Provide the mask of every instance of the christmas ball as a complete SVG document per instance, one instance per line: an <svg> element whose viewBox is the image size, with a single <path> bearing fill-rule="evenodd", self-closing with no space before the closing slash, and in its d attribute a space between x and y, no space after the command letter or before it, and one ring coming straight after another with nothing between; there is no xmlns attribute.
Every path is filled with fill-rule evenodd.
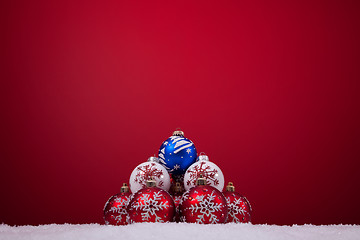
<svg viewBox="0 0 360 240"><path fill-rule="evenodd" d="M171 174L170 173L171 185L169 193L171 194L175 193L176 189L181 189L181 194L183 193L185 189L184 188L183 181L184 183L184 176L183 174L179 175L175 175ZM178 186L179 184L180 186L180 187Z"/></svg>
<svg viewBox="0 0 360 240"><path fill-rule="evenodd" d="M187 170L184 176L184 184L185 190L188 190L196 185L196 181L199 176L201 175L206 179L207 185L212 186L216 188L221 192L223 190L224 184L224 176L220 168L214 163L209 161L209 160L208 156L204 155L200 155L197 162L191 165Z"/></svg>
<svg viewBox="0 0 360 240"><path fill-rule="evenodd" d="M168 172L174 175L179 175L184 173L188 167L196 161L197 153L196 149L192 141L184 137L184 133L181 131L175 131L172 136L162 143L160 147L158 156L161 164L168 170Z"/></svg>
<svg viewBox="0 0 360 240"><path fill-rule="evenodd" d="M104 207L104 220L106 225L127 225L128 223L128 218L127 207L130 200L131 195L129 191L129 187L124 183L119 194L117 194L109 198Z"/></svg>
<svg viewBox="0 0 360 240"><path fill-rule="evenodd" d="M175 213L175 207L174 202L171 196L164 190L156 187L156 182L151 179L147 181L147 187L144 188L135 193L129 202L127 210L129 215L129 219L131 223L148 222L169 222L173 220Z"/></svg>
<svg viewBox="0 0 360 240"><path fill-rule="evenodd" d="M194 223L206 224L225 223L227 216L227 206L226 201L224 197L220 191L215 188L211 186L206 185L206 179L200 177L197 181L197 185L184 193L180 203L180 211L181 217L180 217L183 222Z"/></svg>
<svg viewBox="0 0 360 240"><path fill-rule="evenodd" d="M233 183L229 182L226 188L226 191L223 193L228 205L228 217L227 222L242 223L252 222L251 221L251 217L252 209L250 204L248 200L243 196L235 191L235 186L234 188Z"/></svg>
<svg viewBox="0 0 360 240"><path fill-rule="evenodd" d="M181 200L183 193L183 189L180 183L178 182L176 182L175 187L174 187L172 196L174 201L175 207L175 214L174 221L176 222L180 222L180 208L179 210Z"/></svg>
<svg viewBox="0 0 360 240"><path fill-rule="evenodd" d="M137 166L132 172L129 180L131 192L135 193L146 186L146 182L151 176L156 182L156 186L162 189L167 191L169 190L171 185L169 173L167 171L163 166L158 163L158 158L154 157L150 157L147 162L145 162Z"/></svg>

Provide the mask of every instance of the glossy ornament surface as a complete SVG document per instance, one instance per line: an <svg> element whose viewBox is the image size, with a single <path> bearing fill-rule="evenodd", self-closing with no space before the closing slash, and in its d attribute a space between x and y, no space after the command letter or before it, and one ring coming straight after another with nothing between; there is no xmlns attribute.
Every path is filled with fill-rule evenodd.
<svg viewBox="0 0 360 240"><path fill-rule="evenodd" d="M182 131L175 131L172 136L162 143L160 147L158 156L161 164L165 167L168 172L174 175L179 175L184 174L188 167L193 164L196 160L197 156L197 152L193 142L185 137Z"/></svg>
<svg viewBox="0 0 360 240"><path fill-rule="evenodd" d="M184 194L185 190L183 183L184 181L184 176L183 174L179 175L175 175L171 174L170 173L171 185L169 192L172 195L176 191L180 189L182 194L183 192ZM180 187L178 186L180 183Z"/></svg>
<svg viewBox="0 0 360 240"><path fill-rule="evenodd" d="M220 168L214 163L210 161L209 160L208 156L204 155L200 155L197 162L196 162L189 167L186 172L184 176L184 184L185 190L188 190L195 186L196 186L196 181L201 174L206 180L206 184L210 186L212 186L216 188L221 192L223 190L224 186L224 176Z"/></svg>
<svg viewBox="0 0 360 240"><path fill-rule="evenodd" d="M167 171L162 165L158 163L158 158L154 157L150 157L147 162L142 163L137 166L132 172L130 176L129 182L130 184L130 188L133 193L135 193L146 186L146 182L151 176L156 182L156 186L164 190L169 191L171 185L169 173Z"/></svg>
<svg viewBox="0 0 360 240"><path fill-rule="evenodd" d="M128 187L124 184L125 185L121 188L121 192L109 198L104 207L104 220L106 225L126 225L130 222L128 222L128 218L127 207L130 200L131 194L128 190ZM126 189L127 187L127 190L123 190Z"/></svg>
<svg viewBox="0 0 360 240"><path fill-rule="evenodd" d="M174 187L173 192L171 195L174 201L175 207L175 214L174 221L176 222L180 222L180 208L179 210L181 200L182 198L183 193L183 189L180 183L178 182L177 181Z"/></svg>
<svg viewBox="0 0 360 240"><path fill-rule="evenodd" d="M130 223L149 222L170 222L173 220L175 212L175 207L174 202L172 198L169 193L162 189L155 187L155 182L153 187L147 187L140 190L134 194L129 203L127 210L129 215L129 219Z"/></svg>
<svg viewBox="0 0 360 240"><path fill-rule="evenodd" d="M184 193L180 203L180 207L181 221L191 223L208 224L225 223L228 213L227 204L225 199L223 195L220 191L215 188L211 186L201 185L197 185ZM206 184L205 179L203 184Z"/></svg>
<svg viewBox="0 0 360 240"><path fill-rule="evenodd" d="M234 188L232 183L230 182L227 187L225 192L223 193L228 205L228 218L226 222L243 223L251 222L251 217L252 209L250 204L248 200L242 195L236 192L235 193L235 188Z"/></svg>

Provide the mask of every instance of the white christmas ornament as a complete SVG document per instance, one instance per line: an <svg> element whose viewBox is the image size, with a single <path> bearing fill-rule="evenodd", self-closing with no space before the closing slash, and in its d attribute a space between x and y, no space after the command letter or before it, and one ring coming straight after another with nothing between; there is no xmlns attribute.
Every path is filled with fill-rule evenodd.
<svg viewBox="0 0 360 240"><path fill-rule="evenodd" d="M129 181L130 188L132 193L135 193L141 189L146 187L146 183L149 178L152 177L156 182L156 187L160 188L167 191L169 190L171 185L170 181L170 177L167 171L163 166L158 163L159 162L158 158L154 157L150 157L147 162L142 163L135 168L132 172Z"/></svg>
<svg viewBox="0 0 360 240"><path fill-rule="evenodd" d="M206 184L210 186L212 186L216 188L221 192L222 192L224 185L224 176L220 168L214 163L210 161L209 160L208 156L204 155L200 155L198 158L198 161L191 165L187 170L184 176L184 186L186 191L190 189L195 186L196 186L196 180L200 177L200 173L206 180Z"/></svg>

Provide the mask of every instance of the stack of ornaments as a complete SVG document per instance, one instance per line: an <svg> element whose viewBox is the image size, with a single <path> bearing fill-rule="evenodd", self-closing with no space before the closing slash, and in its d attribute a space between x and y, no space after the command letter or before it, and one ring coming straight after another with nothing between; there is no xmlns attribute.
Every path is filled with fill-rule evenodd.
<svg viewBox="0 0 360 240"><path fill-rule="evenodd" d="M105 224L112 225L125 225L130 223L143 222L183 222L205 224L225 223L232 222L238 223L245 222L250 222L252 209L247 199L235 191L233 184L229 182L224 192L222 192L224 187L224 177L220 168L214 163L209 160L208 156L201 154L197 157L197 151L192 141L184 137L184 133L177 129L170 138L163 142L159 150L158 158L154 157L150 157L147 162L142 163L133 170L129 179L131 194L126 183L124 183L119 194L112 196L105 205L104 210L104 216Z"/></svg>

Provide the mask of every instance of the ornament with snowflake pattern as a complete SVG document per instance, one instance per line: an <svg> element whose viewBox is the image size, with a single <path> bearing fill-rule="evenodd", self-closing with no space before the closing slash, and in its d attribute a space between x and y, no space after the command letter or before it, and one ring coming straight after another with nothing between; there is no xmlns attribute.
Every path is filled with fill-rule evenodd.
<svg viewBox="0 0 360 240"><path fill-rule="evenodd" d="M131 195L129 191L129 187L124 183L119 194L117 194L109 198L104 207L104 220L106 225L127 225L128 223L128 219L127 206L130 200Z"/></svg>
<svg viewBox="0 0 360 240"><path fill-rule="evenodd" d="M201 177L197 181L197 185L184 193L180 203L180 217L181 221L190 223L209 224L225 223L227 216L227 206L226 201L224 197L220 191L215 188L211 186L206 186L206 179Z"/></svg>
<svg viewBox="0 0 360 240"><path fill-rule="evenodd" d="M227 222L242 223L252 222L251 221L251 217L252 209L250 204L248 200L243 196L235 191L235 187L234 187L232 182L229 182L226 188L226 191L223 193L228 205L228 217Z"/></svg>
<svg viewBox="0 0 360 240"><path fill-rule="evenodd" d="M156 187L156 182L151 179L147 181L147 187L144 188L135 193L129 202L127 210L129 215L129 219L130 223L147 222L170 222L173 220L175 213L175 207L174 202L172 198L167 191Z"/></svg>
<svg viewBox="0 0 360 240"><path fill-rule="evenodd" d="M224 184L224 176L220 168L214 163L210 161L207 155L200 154L199 158L198 156L198 161L191 165L187 170L184 176L184 184L185 190L188 190L193 187L196 186L196 182L200 175L202 175L206 180L207 185L212 186L216 188L221 192L223 190Z"/></svg>
<svg viewBox="0 0 360 240"><path fill-rule="evenodd" d="M155 157L150 157L147 162L145 162L139 165L135 168L131 174L129 181L130 185L130 188L133 193L135 193L141 189L146 187L146 182L151 176L156 182L156 186L164 190L169 191L171 185L169 173L167 171L163 166L158 163L159 159Z"/></svg>
<svg viewBox="0 0 360 240"><path fill-rule="evenodd" d="M171 196L173 197L174 202L176 211L175 214L174 221L176 222L180 222L180 215L179 208L181 200L183 193L183 188L179 182L176 182L175 186L174 187L173 192Z"/></svg>

